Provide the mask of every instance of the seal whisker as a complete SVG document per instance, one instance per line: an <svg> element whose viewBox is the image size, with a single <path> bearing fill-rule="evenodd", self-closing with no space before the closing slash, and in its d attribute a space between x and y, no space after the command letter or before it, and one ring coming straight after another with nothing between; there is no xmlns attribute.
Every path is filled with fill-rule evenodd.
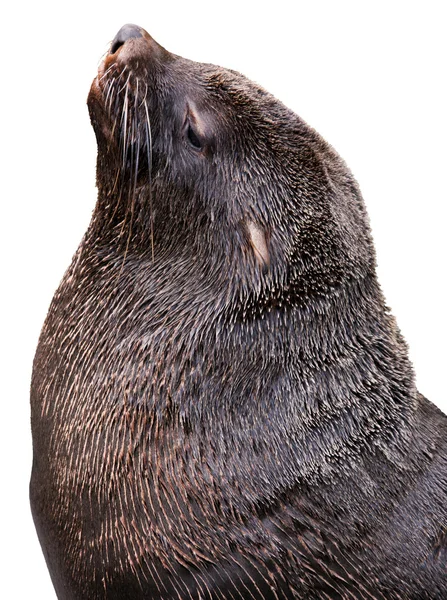
<svg viewBox="0 0 447 600"><path fill-rule="evenodd" d="M119 83L122 77L127 70L127 65L125 65L120 72L118 77L117 78L117 83Z"/></svg>
<svg viewBox="0 0 447 600"><path fill-rule="evenodd" d="M102 75L99 79L99 81L101 81L107 77L112 70L116 70L114 69L116 68L114 64L112 64Z"/></svg>
<svg viewBox="0 0 447 600"><path fill-rule="evenodd" d="M115 115L115 118L112 129L112 133L114 133L116 126L116 122L119 111L120 104L120 100L119 81L122 75L122 71L119 76L113 78L113 88L109 100L109 106L108 113ZM113 109L111 108L113 103Z"/></svg>
<svg viewBox="0 0 447 600"><path fill-rule="evenodd" d="M136 82L136 90L134 102L134 107L132 123L132 156L135 156L133 168L133 178L132 175L132 168L130 172L132 189L132 197L131 218L129 230L131 232L135 208L135 204L137 184L139 164L140 144L140 138L137 107L139 86L139 81L137 77Z"/></svg>
<svg viewBox="0 0 447 600"><path fill-rule="evenodd" d="M100 64L104 61L105 57L109 54L110 43L107 48L103 53L100 58L99 63Z"/></svg>
<svg viewBox="0 0 447 600"><path fill-rule="evenodd" d="M153 210L152 187L152 142L151 127L147 103L145 97L144 102L146 120L145 124L146 144L147 151L148 173L148 185L149 199L150 221L150 232L151 244L152 260L154 263L154 227ZM146 86L146 93L147 91L147 84Z"/></svg>
<svg viewBox="0 0 447 600"><path fill-rule="evenodd" d="M114 122L112 128L112 136L115 132L118 117L120 113L118 109L120 104L120 95L122 90L126 87L127 90L127 82L120 90L118 89L119 81L124 73L126 69L125 67L121 72L119 76L115 80L114 89L111 95L110 104L111 107L112 103L113 96L116 92L115 102L113 112L115 116ZM121 108L121 115L122 113L122 106ZM128 79L129 81L130 73Z"/></svg>
<svg viewBox="0 0 447 600"><path fill-rule="evenodd" d="M115 82L115 78L111 78L107 84L106 90L107 90L104 103L107 113L110 115L112 100L113 102L113 97L116 90Z"/></svg>
<svg viewBox="0 0 447 600"><path fill-rule="evenodd" d="M131 237L135 206L136 187L137 183L139 156L139 145L136 141L138 128L138 112L136 108L138 97L139 82L137 77L136 82L136 91L134 99L133 110L129 103L129 85L126 90L121 121L122 162L123 186L125 182L124 176L128 158L130 162L129 167L128 198L131 212L130 216L129 229L124 256L124 260L126 258ZM120 236L122 235L127 221L127 210L123 220Z"/></svg>
<svg viewBox="0 0 447 600"><path fill-rule="evenodd" d="M120 89L118 93L121 93L125 88L127 93L127 88L131 75L131 73L129 73L126 81ZM124 70L123 71L124 73Z"/></svg>
<svg viewBox="0 0 447 600"><path fill-rule="evenodd" d="M144 95L140 103L139 108L141 108L145 102L146 100L148 89L147 83L145 82L144 81L145 85L145 90Z"/></svg>
<svg viewBox="0 0 447 600"><path fill-rule="evenodd" d="M105 108L109 117L111 114L112 104L114 96L116 92L116 77L112 76L107 83L105 97Z"/></svg>
<svg viewBox="0 0 447 600"><path fill-rule="evenodd" d="M130 215L127 238L126 245L120 270L118 275L118 279L122 274L127 256L132 236L132 230L135 208L135 202L138 167L138 160L139 156L138 145L135 153L135 143L130 143L130 184L128 192L128 196L130 201ZM135 120L133 119L131 124L132 134L131 141L135 134ZM122 232L126 221L126 217L124 218Z"/></svg>
<svg viewBox="0 0 447 600"><path fill-rule="evenodd" d="M126 91L122 110L121 125L122 152L122 167L124 171L126 165L128 146L127 148L128 142L128 134L127 130L128 120L128 89L126 86Z"/></svg>
<svg viewBox="0 0 447 600"><path fill-rule="evenodd" d="M138 137L139 131L139 114L138 110L139 82L139 78L136 78L136 88L134 96L133 119L134 117L135 125L135 129L134 133L137 138ZM137 151L139 151L139 148L137 144ZM135 139L134 141L136 141L136 137Z"/></svg>

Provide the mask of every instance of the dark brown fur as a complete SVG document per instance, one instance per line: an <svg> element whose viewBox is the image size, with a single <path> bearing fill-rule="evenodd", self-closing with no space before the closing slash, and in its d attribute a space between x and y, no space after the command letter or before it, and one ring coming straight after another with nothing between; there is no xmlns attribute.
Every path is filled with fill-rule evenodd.
<svg viewBox="0 0 447 600"><path fill-rule="evenodd" d="M375 274L375 258L365 208L356 182L334 150L312 129L277 100L238 73L186 60L165 51L144 32L107 56L89 96L89 107L98 142L98 201L91 224L51 304L35 357L32 387L33 469L30 492L34 519L58 598L65 600L182 598L413 599L440 600L447 597L447 418L417 392L404 341L386 307Z"/></svg>

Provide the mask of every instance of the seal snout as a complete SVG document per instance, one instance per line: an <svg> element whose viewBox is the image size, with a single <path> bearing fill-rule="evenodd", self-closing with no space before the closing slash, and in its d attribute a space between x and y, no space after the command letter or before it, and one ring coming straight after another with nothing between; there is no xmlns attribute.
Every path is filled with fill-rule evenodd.
<svg viewBox="0 0 447 600"><path fill-rule="evenodd" d="M138 61L162 60L170 54L155 41L145 29L135 24L125 24L118 32L111 43L109 52L105 58L103 65L105 71L113 64L120 66L128 65L133 71L138 70Z"/></svg>
<svg viewBox="0 0 447 600"><path fill-rule="evenodd" d="M147 32L139 26L132 24L125 24L118 32L112 42L109 54L115 54L120 47L124 45L127 40L143 37L145 33L147 37L148 36Z"/></svg>

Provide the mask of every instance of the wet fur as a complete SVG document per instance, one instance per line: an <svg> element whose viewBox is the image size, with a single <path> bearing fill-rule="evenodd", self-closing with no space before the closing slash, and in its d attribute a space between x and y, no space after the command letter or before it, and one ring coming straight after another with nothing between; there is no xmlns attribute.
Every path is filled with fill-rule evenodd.
<svg viewBox="0 0 447 600"><path fill-rule="evenodd" d="M129 41L122 59L110 60L88 102L98 141L98 202L88 230L52 302L37 349L32 382L32 420L34 451L31 500L37 530L58 597L63 600L172 598L441 599L447 597L447 418L417 392L404 341L384 302L375 274L375 258L365 210L358 186L339 156L319 135L272 96L237 73L170 55L148 37ZM199 121L206 144L200 153L189 145L183 128L189 106ZM250 234L254 227L268 260L260 260Z"/></svg>

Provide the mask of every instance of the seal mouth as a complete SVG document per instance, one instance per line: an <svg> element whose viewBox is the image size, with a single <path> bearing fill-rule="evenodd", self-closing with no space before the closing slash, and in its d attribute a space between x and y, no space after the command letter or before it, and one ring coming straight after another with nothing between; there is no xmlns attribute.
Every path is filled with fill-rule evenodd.
<svg viewBox="0 0 447 600"><path fill-rule="evenodd" d="M105 58L99 66L97 75L93 81L91 87L88 100L89 108L92 103L93 108L96 112L97 121L100 123L103 135L107 140L109 147L113 145L118 141L115 135L122 125L126 126L126 118L128 115L130 95L136 99L140 96L139 85L139 79L136 80L136 89L133 83L132 74L125 65L121 67L114 62L108 66ZM145 98L141 101L144 105Z"/></svg>
<svg viewBox="0 0 447 600"><path fill-rule="evenodd" d="M146 31L137 25L127 24L122 27L110 44L109 50L99 66L97 75L92 83L88 99L89 109L91 113L93 126L101 142L105 140L109 149L116 146L123 151L122 145L126 146L128 140L136 137L147 138L137 133L141 129L139 121L149 126L148 112L146 99L148 91L147 78L148 73L146 67L142 68L141 64L146 64L151 55L157 54L159 50L164 50L149 35Z"/></svg>
<svg viewBox="0 0 447 600"><path fill-rule="evenodd" d="M119 162L121 172L126 172L135 184L141 172L151 168L152 142L148 103L148 75L147 60L156 44L145 30L135 25L124 25L110 44L110 49L99 66L97 75L92 83L88 99L88 104L92 122L97 137L98 147L105 148L109 155L114 154Z"/></svg>

